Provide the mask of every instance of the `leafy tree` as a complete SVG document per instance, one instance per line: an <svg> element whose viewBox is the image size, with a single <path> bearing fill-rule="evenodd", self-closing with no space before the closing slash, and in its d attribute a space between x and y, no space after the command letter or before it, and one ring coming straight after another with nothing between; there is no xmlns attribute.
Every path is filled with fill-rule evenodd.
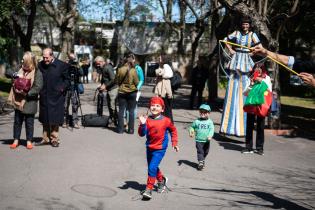
<svg viewBox="0 0 315 210"><path fill-rule="evenodd" d="M61 48L60 50L63 56L67 55L72 50L75 27L75 24L78 17L77 4L77 0L61 0L57 1L51 0L47 0L42 3L44 9L47 13L48 15L52 17L60 31L61 35Z"/></svg>
<svg viewBox="0 0 315 210"><path fill-rule="evenodd" d="M36 9L37 5L36 0L29 0L25 1L21 0L3 0L0 5L0 20L1 24L0 28L1 32L0 39L0 46L2 54L2 57L9 57L10 63L17 62L17 56L16 39L18 38L22 47L24 51L30 50L32 34L34 26L34 21L36 13Z"/></svg>

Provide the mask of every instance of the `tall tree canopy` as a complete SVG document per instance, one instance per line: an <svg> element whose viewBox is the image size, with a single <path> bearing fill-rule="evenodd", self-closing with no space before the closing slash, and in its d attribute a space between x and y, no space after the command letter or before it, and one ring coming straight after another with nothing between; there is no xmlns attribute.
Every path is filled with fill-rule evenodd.
<svg viewBox="0 0 315 210"><path fill-rule="evenodd" d="M48 15L52 17L56 23L57 27L60 29L61 35L61 48L60 50L63 55L64 56L69 53L72 49L76 21L78 17L77 4L77 0L61 0L57 1L51 0L47 0L43 2L43 6Z"/></svg>

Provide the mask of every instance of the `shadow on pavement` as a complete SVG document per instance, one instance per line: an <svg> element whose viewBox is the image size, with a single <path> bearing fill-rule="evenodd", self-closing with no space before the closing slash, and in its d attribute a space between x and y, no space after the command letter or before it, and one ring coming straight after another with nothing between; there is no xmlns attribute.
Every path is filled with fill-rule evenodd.
<svg viewBox="0 0 315 210"><path fill-rule="evenodd" d="M1 139L0 142L2 142L2 144L8 145L13 143L14 139ZM33 143L36 143L41 141L43 139L40 137L34 137L33 139ZM19 145L26 146L26 140L24 139L20 139L19 144Z"/></svg>
<svg viewBox="0 0 315 210"><path fill-rule="evenodd" d="M178 166L181 166L183 164L187 165L193 168L197 169L198 165L197 163L189 161L190 160L178 160Z"/></svg>
<svg viewBox="0 0 315 210"><path fill-rule="evenodd" d="M55 209L80 209L80 208L71 203L67 203L63 202L60 198L51 197L53 198L36 198L35 201L40 203L38 204L38 209L48 209L46 210ZM102 210L106 209L103 201L97 201L97 203L91 206L85 206L84 210L85 209L89 209L93 210L97 209L98 210ZM8 209L16 209L14 208L8 207Z"/></svg>
<svg viewBox="0 0 315 210"><path fill-rule="evenodd" d="M13 143L14 139L1 139L0 142L2 142L2 144L8 145Z"/></svg>
<svg viewBox="0 0 315 210"><path fill-rule="evenodd" d="M123 190L131 188L132 189L140 191L145 190L146 186L145 184L139 184L138 182L134 181L125 181L125 184L117 188L122 189L123 189Z"/></svg>
<svg viewBox="0 0 315 210"><path fill-rule="evenodd" d="M218 133L214 133L213 139L215 139L217 141L221 142L225 142L237 144L244 144L244 141L242 141L236 140L224 135L222 135Z"/></svg>
<svg viewBox="0 0 315 210"><path fill-rule="evenodd" d="M246 194L253 195L264 200L265 201L272 203L272 205L263 205L256 203L251 203L244 201L234 201L242 204L253 205L256 207L268 207L274 209L284 209L291 210L295 209L304 210L308 210L308 208L306 208L293 202L276 196L270 193L259 191L239 191L233 190L219 189L211 189L195 188L191 188L189 189L196 190L209 191L221 193L234 194Z"/></svg>
<svg viewBox="0 0 315 210"><path fill-rule="evenodd" d="M213 137L217 142L218 140L219 145L223 147L225 149L230 150L241 151L245 148L239 144L244 144L244 142L229 138L229 137L221 135L217 133L215 133Z"/></svg>

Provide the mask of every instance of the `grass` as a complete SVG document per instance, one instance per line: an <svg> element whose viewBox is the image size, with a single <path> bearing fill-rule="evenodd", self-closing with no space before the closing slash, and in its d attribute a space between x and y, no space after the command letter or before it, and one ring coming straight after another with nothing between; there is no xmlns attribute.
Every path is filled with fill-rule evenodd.
<svg viewBox="0 0 315 210"><path fill-rule="evenodd" d="M306 108L315 109L315 98L306 98L290 96L281 96L281 104L284 105L300 107Z"/></svg>
<svg viewBox="0 0 315 210"><path fill-rule="evenodd" d="M8 97L9 93L1 91L0 92L0 97L4 97L4 98Z"/></svg>

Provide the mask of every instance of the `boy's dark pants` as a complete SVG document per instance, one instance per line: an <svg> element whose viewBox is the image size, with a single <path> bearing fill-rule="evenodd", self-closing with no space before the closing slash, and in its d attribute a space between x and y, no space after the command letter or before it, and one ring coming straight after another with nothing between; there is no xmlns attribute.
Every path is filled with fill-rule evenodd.
<svg viewBox="0 0 315 210"><path fill-rule="evenodd" d="M253 134L255 118L257 117L257 125L256 132L257 130L256 137L256 149L259 150L263 150L264 142L264 133L265 117L262 117L256 116L252 114L247 113L246 138L246 148L249 149L253 149Z"/></svg>
<svg viewBox="0 0 315 210"><path fill-rule="evenodd" d="M206 141L208 142L196 142L197 156L198 161L204 161L209 152L210 146L210 141Z"/></svg>

